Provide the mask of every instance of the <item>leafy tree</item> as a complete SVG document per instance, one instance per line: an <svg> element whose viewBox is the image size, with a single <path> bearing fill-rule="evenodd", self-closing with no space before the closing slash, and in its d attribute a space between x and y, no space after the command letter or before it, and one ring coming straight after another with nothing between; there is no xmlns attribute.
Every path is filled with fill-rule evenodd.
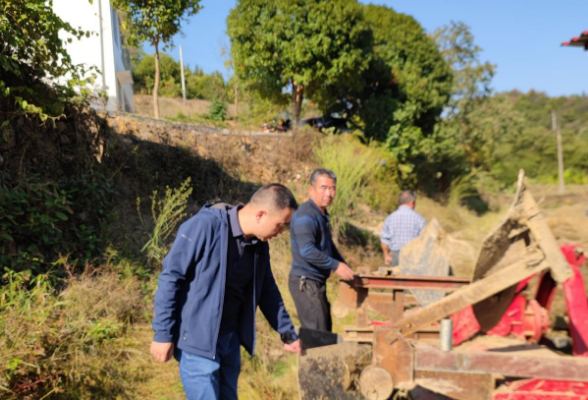
<svg viewBox="0 0 588 400"><path fill-rule="evenodd" d="M480 58L482 49L474 43L474 37L467 25L462 22L456 22L452 21L449 26L445 26L436 30L433 36L443 56L452 69L454 76L454 82L450 99L446 109L447 115L442 128L452 133L466 152L468 168L480 167L492 152L488 144L493 142L497 136L506 134L513 126L506 121L514 122L519 118L512 113L508 103L497 104L499 102L487 103L493 91L490 86L496 67L488 62L482 62ZM499 119L489 120L490 114Z"/></svg>
<svg viewBox="0 0 588 400"><path fill-rule="evenodd" d="M176 97L181 96L181 76L179 63L170 56L164 53L160 54L160 80L162 84L159 93L165 97ZM139 93L146 94L153 94L154 81L155 75L155 55L143 55L133 61L132 69L134 84L134 90Z"/></svg>
<svg viewBox="0 0 588 400"><path fill-rule="evenodd" d="M371 36L369 28L363 21L360 5L354 0L240 0L227 18L227 31L231 41L231 50L235 73L239 79L267 98L284 102L284 89L291 89L294 117L297 125L299 121L303 99L308 98L316 103L325 112L333 100L331 87L355 89L361 84L359 76L368 66L371 46Z"/></svg>
<svg viewBox="0 0 588 400"><path fill-rule="evenodd" d="M74 86L86 84L84 78L88 73L81 65L74 65L65 48L65 43L89 34L66 23L52 11L52 1L40 0L12 0L0 2L0 107L4 110L14 110L11 115L0 116L0 129L6 139L9 126L9 118L26 113L36 115L43 121L60 117L64 110L64 103L75 95ZM63 39L59 37L60 32L68 34L69 38Z"/></svg>
<svg viewBox="0 0 588 400"><path fill-rule="evenodd" d="M396 12L392 9L384 6L367 5L363 7L363 14L373 34L373 56L369 68L363 75L364 84L356 108L365 124L366 135L388 143L400 157L408 157L409 146L431 134L443 108L447 103L452 85L452 71L441 55L435 43L413 17ZM352 104L354 99L347 99L346 104Z"/></svg>
<svg viewBox="0 0 588 400"><path fill-rule="evenodd" d="M204 74L202 70L196 66L192 71L189 67L185 69L187 99L205 99L211 101L216 99L227 100L227 86L220 72L214 72L210 74ZM160 53L160 87L159 94L165 97L181 97L181 75L179 62L174 59L165 53ZM132 66L133 78L135 82L134 88L136 92L144 94L153 94L155 71L154 55L139 54L133 57Z"/></svg>
<svg viewBox="0 0 588 400"><path fill-rule="evenodd" d="M125 13L123 28L127 35L128 42L132 45L137 46L146 41L155 48L155 75L153 89L154 116L159 119L158 95L160 80L160 50L164 50L170 46L173 36L181 32L181 24L189 17L193 16L201 9L200 0L113 0L113 5Z"/></svg>
<svg viewBox="0 0 588 400"><path fill-rule="evenodd" d="M227 92L228 88L226 83L225 83L221 73L217 71L210 74L202 74L198 75L194 74L187 76L187 81L186 85L187 95L189 98L204 99L211 101L218 100L227 101Z"/></svg>

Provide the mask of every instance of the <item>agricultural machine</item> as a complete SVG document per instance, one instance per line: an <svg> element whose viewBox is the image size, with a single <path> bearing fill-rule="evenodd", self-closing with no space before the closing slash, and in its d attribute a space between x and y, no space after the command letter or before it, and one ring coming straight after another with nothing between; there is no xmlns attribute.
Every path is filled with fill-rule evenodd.
<svg viewBox="0 0 588 400"><path fill-rule="evenodd" d="M514 201L502 223L484 239L470 279L450 275L451 261L447 251L447 236L436 222L432 221L421 235L401 250L400 273L388 268L357 275L353 282L340 282L339 307L356 310L356 325L345 327L342 335L304 329L300 332L304 347L299 363L298 375L301 399L344 400L366 399L375 400L410 398L416 400L457 399L462 400L588 400L588 304L580 268L586 259L580 249L572 245L558 246L525 182L521 171ZM563 288L571 348L570 355L556 350L552 344L558 338L547 339L550 325L549 314L557 287ZM385 317L383 322L368 321L370 309Z"/></svg>

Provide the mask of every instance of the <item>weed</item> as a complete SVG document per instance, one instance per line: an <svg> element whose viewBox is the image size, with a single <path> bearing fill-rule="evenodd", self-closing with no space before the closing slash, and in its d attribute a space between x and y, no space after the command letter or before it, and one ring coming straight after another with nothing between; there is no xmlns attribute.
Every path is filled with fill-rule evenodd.
<svg viewBox="0 0 588 400"><path fill-rule="evenodd" d="M151 211L154 225L152 231L149 235L149 239L142 249L146 254L149 261L152 265L160 265L164 257L167 252L166 241L179 222L185 217L184 211L193 189L189 187L192 179L188 178L176 189L166 188L164 199L158 199L158 192L154 191L151 197L152 202ZM137 205L139 216L141 216L140 205L140 198L137 198Z"/></svg>

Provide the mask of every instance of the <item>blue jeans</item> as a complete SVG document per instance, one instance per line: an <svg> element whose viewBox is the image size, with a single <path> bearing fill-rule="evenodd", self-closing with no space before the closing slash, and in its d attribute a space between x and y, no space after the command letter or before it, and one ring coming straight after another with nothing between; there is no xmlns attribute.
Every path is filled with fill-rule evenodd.
<svg viewBox="0 0 588 400"><path fill-rule="evenodd" d="M186 352L176 348L173 356L179 361L180 374L185 393L188 400L237 400L237 384L241 366L240 351L240 341L237 333L229 333L218 338L215 357L213 360Z"/></svg>

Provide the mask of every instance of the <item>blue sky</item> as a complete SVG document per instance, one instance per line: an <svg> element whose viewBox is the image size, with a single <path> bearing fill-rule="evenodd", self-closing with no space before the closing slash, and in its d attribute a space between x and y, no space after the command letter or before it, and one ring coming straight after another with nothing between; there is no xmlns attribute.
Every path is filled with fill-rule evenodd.
<svg viewBox="0 0 588 400"><path fill-rule="evenodd" d="M588 93L588 79L586 73L588 66L588 52L580 48L561 48L560 44L588 29L588 2L584 0L490 0L389 0L371 3L389 6L399 12L411 15L429 32L452 21L462 21L470 26L478 45L484 49L482 59L497 65L497 73L493 81L493 88L498 91L517 89L525 92L531 89L543 91L553 96ZM223 46L229 47L229 40L226 34L226 18L230 10L236 5L236 0L202 0L203 9L184 26L184 36L175 37L176 48L169 53L175 58L179 57L177 45L182 44L185 63L191 66L198 65L207 73L218 70L226 74L220 53ZM146 51L153 52L147 46Z"/></svg>

